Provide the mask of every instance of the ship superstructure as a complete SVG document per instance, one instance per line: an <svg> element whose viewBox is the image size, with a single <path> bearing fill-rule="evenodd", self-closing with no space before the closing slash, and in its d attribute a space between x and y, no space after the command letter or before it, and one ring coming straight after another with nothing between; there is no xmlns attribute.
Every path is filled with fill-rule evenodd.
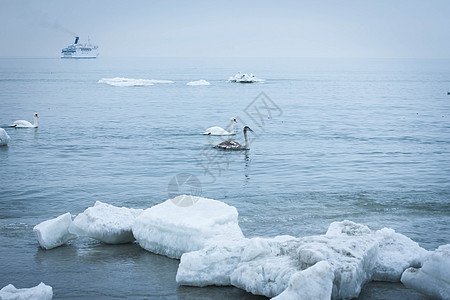
<svg viewBox="0 0 450 300"><path fill-rule="evenodd" d="M74 43L61 50L61 58L84 59L96 59L99 54L98 50L98 46L90 44L90 40L88 37L88 43L84 44L77 43L79 42L79 37L75 37L75 39Z"/></svg>

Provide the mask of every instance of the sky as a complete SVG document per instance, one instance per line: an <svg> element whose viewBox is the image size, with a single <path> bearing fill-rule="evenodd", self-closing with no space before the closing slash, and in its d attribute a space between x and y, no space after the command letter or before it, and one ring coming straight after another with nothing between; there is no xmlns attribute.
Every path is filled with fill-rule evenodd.
<svg viewBox="0 0 450 300"><path fill-rule="evenodd" d="M99 45L100 55L107 57L292 57L347 58L450 58L450 0L322 0L272 1L260 0L192 1L94 0L28 0L0 0L0 57L58 57L62 48L72 43L74 35L79 35L83 43L89 36L92 42Z"/></svg>

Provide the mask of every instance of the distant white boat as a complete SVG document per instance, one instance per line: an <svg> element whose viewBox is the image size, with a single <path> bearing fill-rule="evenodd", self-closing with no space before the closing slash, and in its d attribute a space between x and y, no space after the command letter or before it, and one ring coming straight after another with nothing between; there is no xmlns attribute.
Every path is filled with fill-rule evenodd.
<svg viewBox="0 0 450 300"><path fill-rule="evenodd" d="M61 58L80 59L96 59L99 54L98 50L98 46L90 44L90 40L88 37L88 43L84 44L79 44L79 37L75 37L75 39L74 43L61 50Z"/></svg>
<svg viewBox="0 0 450 300"><path fill-rule="evenodd" d="M253 74L242 74L239 72L234 76L229 78L230 83L231 82L244 83L249 83L260 82L264 81L264 80L256 78Z"/></svg>

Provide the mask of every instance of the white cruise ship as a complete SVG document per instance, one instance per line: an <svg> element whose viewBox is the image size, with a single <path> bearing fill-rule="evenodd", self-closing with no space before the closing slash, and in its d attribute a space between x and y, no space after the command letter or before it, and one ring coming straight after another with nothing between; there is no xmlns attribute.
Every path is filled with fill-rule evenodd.
<svg viewBox="0 0 450 300"><path fill-rule="evenodd" d="M82 59L96 59L99 54L98 50L98 46L95 46L90 43L90 39L88 39L88 43L86 44L79 44L79 37L75 37L75 39L74 43L65 48L64 47L61 51L61 58Z"/></svg>

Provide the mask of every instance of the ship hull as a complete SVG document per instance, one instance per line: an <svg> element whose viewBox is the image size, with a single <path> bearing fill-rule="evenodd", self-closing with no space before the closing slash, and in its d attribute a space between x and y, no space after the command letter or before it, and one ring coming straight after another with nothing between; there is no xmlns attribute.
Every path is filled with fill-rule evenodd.
<svg viewBox="0 0 450 300"><path fill-rule="evenodd" d="M61 59L95 59L98 57L96 56L61 56Z"/></svg>

